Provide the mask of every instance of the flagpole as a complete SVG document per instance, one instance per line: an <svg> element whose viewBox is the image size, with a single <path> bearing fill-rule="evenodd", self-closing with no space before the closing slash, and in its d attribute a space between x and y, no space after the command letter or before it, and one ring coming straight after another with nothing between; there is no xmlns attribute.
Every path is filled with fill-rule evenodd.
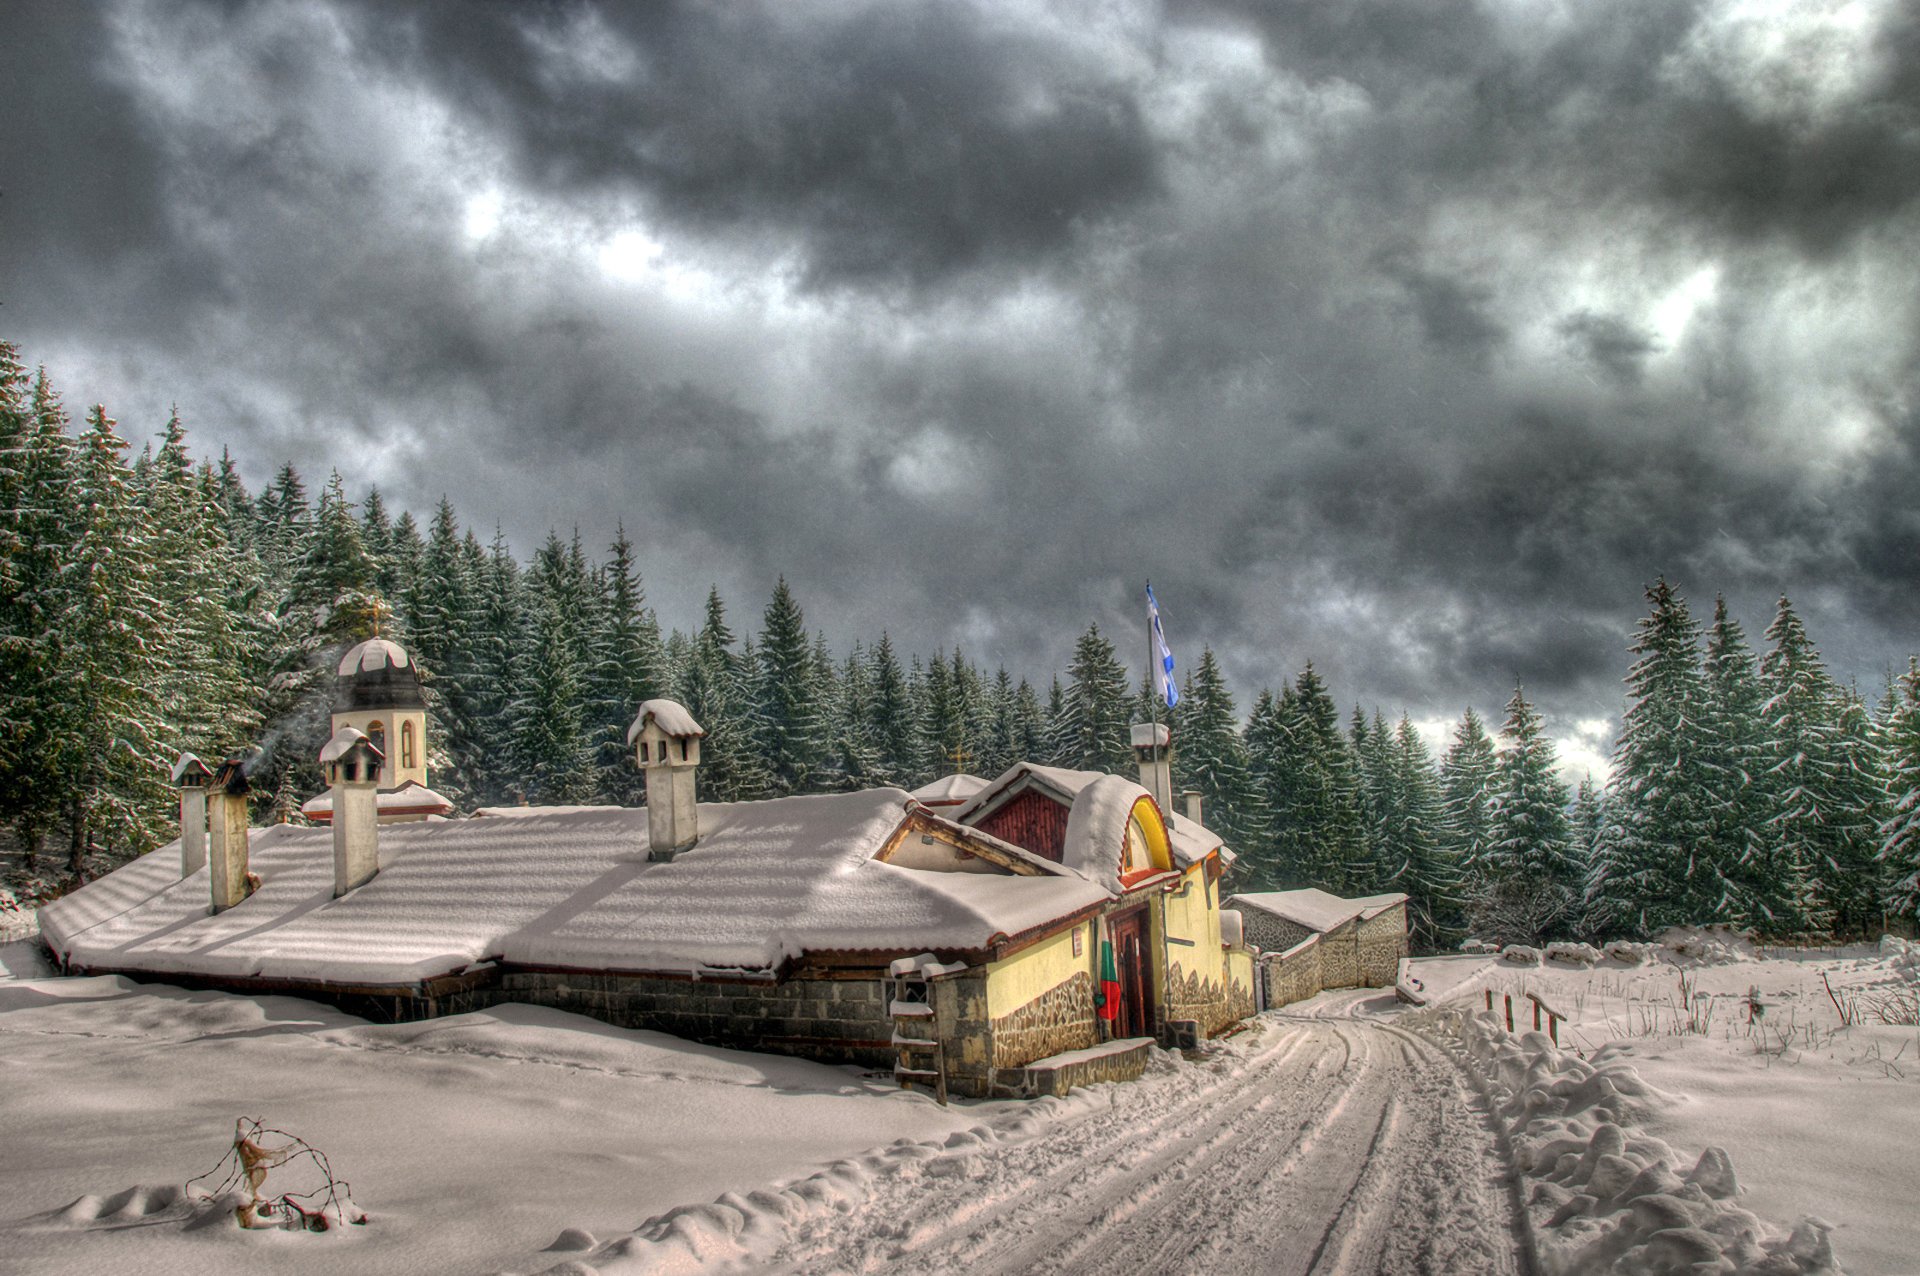
<svg viewBox="0 0 1920 1276"><path fill-rule="evenodd" d="M1160 697L1160 677L1156 674L1158 655L1153 628L1154 608L1152 604L1151 583L1149 579L1146 583L1147 596L1150 603L1146 616L1147 641L1149 656L1146 669L1150 686L1149 712L1152 735L1150 754L1157 762L1161 755L1161 746L1158 735L1158 721L1157 710ZM1161 804L1163 817L1168 816L1169 795L1163 800L1162 795L1157 792L1160 768L1155 765L1155 802ZM1170 762L1168 766L1168 783L1170 788Z"/></svg>

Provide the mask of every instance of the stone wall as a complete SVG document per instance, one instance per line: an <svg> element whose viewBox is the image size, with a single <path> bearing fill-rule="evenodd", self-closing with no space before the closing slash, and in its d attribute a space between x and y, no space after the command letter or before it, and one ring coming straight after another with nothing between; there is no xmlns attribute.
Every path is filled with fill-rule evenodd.
<svg viewBox="0 0 1920 1276"><path fill-rule="evenodd" d="M1052 1066L1005 1069L996 1074L990 1097L1023 1098L1067 1094L1072 1088L1107 1081L1129 1081L1138 1079L1144 1072L1153 1041L1141 1038L1133 1044L1106 1050L1084 1052L1093 1057L1067 1060Z"/></svg>
<svg viewBox="0 0 1920 1276"><path fill-rule="evenodd" d="M1270 953L1282 952L1292 948L1316 933L1307 927L1278 917L1252 904L1243 904L1238 908L1242 915L1245 942Z"/></svg>
<svg viewBox="0 0 1920 1276"><path fill-rule="evenodd" d="M991 1058L994 1068L1015 1068L1037 1059L1094 1045L1098 1039L1091 976L1083 970L1007 1015L991 1020Z"/></svg>
<svg viewBox="0 0 1920 1276"><path fill-rule="evenodd" d="M1358 955L1358 928L1356 919L1351 919L1326 932L1320 937L1322 989L1342 989L1362 986Z"/></svg>
<svg viewBox="0 0 1920 1276"><path fill-rule="evenodd" d="M1395 982L1399 960L1409 955L1405 904L1389 908L1370 919L1363 919L1358 923L1357 962L1361 984L1370 987L1388 987Z"/></svg>
<svg viewBox="0 0 1920 1276"><path fill-rule="evenodd" d="M826 1062L890 1068L898 1055L891 1044L893 1025L887 1002L891 984L878 972L855 978L793 978L782 982L693 980L642 976L508 972L498 987L471 994L473 1009L509 1002L542 1005L585 1015L622 1027L652 1029L707 1043L800 1056Z"/></svg>
<svg viewBox="0 0 1920 1276"><path fill-rule="evenodd" d="M1252 991L1228 980L1217 981L1186 973L1178 961L1173 961L1169 970L1169 994L1164 1017L1169 1020L1191 1020L1197 1022L1205 1036L1214 1037L1232 1024L1251 1015L1254 1009Z"/></svg>
<svg viewBox="0 0 1920 1276"><path fill-rule="evenodd" d="M1260 964L1266 983L1266 1005L1271 1009L1307 999L1322 991L1321 944L1314 942L1284 958L1274 955L1263 957Z"/></svg>

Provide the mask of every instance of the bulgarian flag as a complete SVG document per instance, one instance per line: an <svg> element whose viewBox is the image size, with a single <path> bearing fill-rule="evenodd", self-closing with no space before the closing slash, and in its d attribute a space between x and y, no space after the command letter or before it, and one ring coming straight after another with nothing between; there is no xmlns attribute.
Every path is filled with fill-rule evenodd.
<svg viewBox="0 0 1920 1276"><path fill-rule="evenodd" d="M1097 1006L1099 1018L1110 1021L1117 1019L1120 1007L1120 991L1112 944L1108 941L1101 941L1100 979Z"/></svg>

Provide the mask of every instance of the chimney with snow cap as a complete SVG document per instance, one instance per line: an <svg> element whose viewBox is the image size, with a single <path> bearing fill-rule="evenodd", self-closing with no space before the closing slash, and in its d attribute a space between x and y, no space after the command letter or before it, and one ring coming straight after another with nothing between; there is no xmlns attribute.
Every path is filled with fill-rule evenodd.
<svg viewBox="0 0 1920 1276"><path fill-rule="evenodd" d="M208 810L206 784L214 773L198 757L188 752L182 752L172 770L171 779L180 792L181 852L181 876L184 880L207 863Z"/></svg>
<svg viewBox="0 0 1920 1276"><path fill-rule="evenodd" d="M1203 826L1202 813L1202 806L1203 794L1197 790L1187 790L1182 792L1183 812L1184 816L1194 824Z"/></svg>
<svg viewBox="0 0 1920 1276"><path fill-rule="evenodd" d="M210 881L212 909L216 913L239 904L249 894L248 845L250 817L248 801L251 790L247 780L245 758L229 757L212 775L209 787Z"/></svg>
<svg viewBox="0 0 1920 1276"><path fill-rule="evenodd" d="M674 700L653 699L642 704L628 734L628 744L636 749L636 761L645 773L649 816L649 860L670 861L680 851L690 848L699 839L695 780L704 730L685 708Z"/></svg>
<svg viewBox="0 0 1920 1276"><path fill-rule="evenodd" d="M376 791L384 757L363 732L345 725L334 734L320 754L319 761L331 788L334 879L334 897L341 896L374 877L379 869L377 830L378 817Z"/></svg>
<svg viewBox="0 0 1920 1276"><path fill-rule="evenodd" d="M1140 785L1148 791L1163 811L1170 813L1173 794L1170 767L1170 730L1165 723L1138 723L1131 726L1131 741L1139 767Z"/></svg>

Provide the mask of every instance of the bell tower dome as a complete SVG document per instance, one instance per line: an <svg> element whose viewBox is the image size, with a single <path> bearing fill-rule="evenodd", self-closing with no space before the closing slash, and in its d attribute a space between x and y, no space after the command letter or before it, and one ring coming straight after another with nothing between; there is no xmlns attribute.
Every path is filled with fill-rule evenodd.
<svg viewBox="0 0 1920 1276"><path fill-rule="evenodd" d="M426 743L426 702L417 669L406 650L388 638L374 637L349 649L340 661L331 724L335 733L349 727L363 733L382 757L377 783L380 790L391 791L411 782L427 788Z"/></svg>

